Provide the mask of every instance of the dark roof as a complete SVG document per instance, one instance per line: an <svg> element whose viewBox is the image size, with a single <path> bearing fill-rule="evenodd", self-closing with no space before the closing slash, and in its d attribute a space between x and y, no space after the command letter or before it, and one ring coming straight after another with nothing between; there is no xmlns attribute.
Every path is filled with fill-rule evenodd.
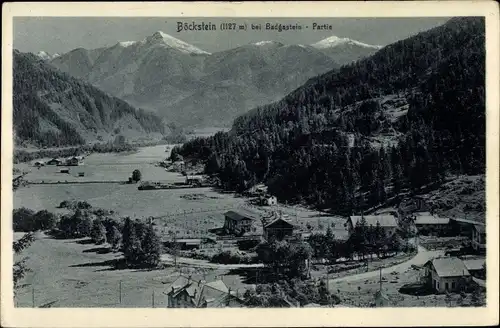
<svg viewBox="0 0 500 328"><path fill-rule="evenodd" d="M287 221L282 218L278 218L274 220L265 225L265 228L272 227L270 226L277 225L279 223L283 223L287 225L288 225L293 228L294 226L294 225Z"/></svg>
<svg viewBox="0 0 500 328"><path fill-rule="evenodd" d="M257 216L256 214L246 210L237 209L239 210L231 210L225 213L224 215L236 221L247 220L254 220L258 217Z"/></svg>

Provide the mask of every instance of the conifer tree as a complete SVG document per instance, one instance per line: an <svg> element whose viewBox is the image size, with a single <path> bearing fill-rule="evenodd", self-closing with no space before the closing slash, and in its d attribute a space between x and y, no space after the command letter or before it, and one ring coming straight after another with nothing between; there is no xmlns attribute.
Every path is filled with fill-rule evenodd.
<svg viewBox="0 0 500 328"><path fill-rule="evenodd" d="M161 246L160 241L153 228L150 224L146 229L144 237L141 244L142 254L142 264L147 267L156 267L160 262L161 250Z"/></svg>

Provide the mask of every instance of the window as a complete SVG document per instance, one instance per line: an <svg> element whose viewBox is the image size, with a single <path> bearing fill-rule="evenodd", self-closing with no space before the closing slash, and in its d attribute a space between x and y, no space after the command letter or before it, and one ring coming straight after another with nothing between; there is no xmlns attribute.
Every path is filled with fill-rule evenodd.
<svg viewBox="0 0 500 328"><path fill-rule="evenodd" d="M445 290L448 290L449 288L449 286L447 282L445 284Z"/></svg>
<svg viewBox="0 0 500 328"><path fill-rule="evenodd" d="M451 284L451 288L454 289L455 289L455 282L452 282Z"/></svg>

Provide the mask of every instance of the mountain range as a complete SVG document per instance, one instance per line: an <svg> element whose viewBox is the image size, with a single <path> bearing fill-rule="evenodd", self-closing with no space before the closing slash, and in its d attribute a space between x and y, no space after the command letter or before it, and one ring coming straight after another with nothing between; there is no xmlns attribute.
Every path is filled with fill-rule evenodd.
<svg viewBox="0 0 500 328"><path fill-rule="evenodd" d="M373 46L345 38L332 37L310 45L287 45L273 41L262 41L219 52L210 53L159 31L142 40L119 42L112 46L95 49L78 48L49 60L52 66L75 77L83 79L106 92L125 100L135 106L154 111L170 122L188 126L217 126L230 124L235 117L255 107L276 101L306 82L308 79L369 55L379 50L381 46Z"/></svg>
<svg viewBox="0 0 500 328"><path fill-rule="evenodd" d="M17 145L28 145L52 147L72 145L76 145L99 140L104 141L113 140L116 136L121 135L130 140L149 139L161 139L165 130L163 121L155 114L141 110L137 110L124 101L105 93L93 86L58 70L37 56L30 53L24 53L14 50L13 55L13 118L14 138Z"/></svg>

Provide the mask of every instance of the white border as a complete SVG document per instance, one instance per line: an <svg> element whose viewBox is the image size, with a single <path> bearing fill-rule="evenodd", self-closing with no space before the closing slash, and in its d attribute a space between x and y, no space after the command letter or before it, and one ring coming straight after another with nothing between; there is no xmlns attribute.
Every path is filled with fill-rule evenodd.
<svg viewBox="0 0 500 328"><path fill-rule="evenodd" d="M1 325L7 327L192 327L239 327L302 326L306 327L319 326L447 326L494 325L499 323L498 283L499 179L499 37L499 23L498 4L492 1L432 1L388 2L307 2L191 3L110 3L4 3L2 23L2 108L1 207L2 211L1 230L2 251L1 262ZM428 308L326 309L164 309L17 309L13 307L12 278L12 235L11 224L12 202L12 102L12 16L71 16L230 17L416 17L486 16L486 26L487 144L487 257L488 283L486 308Z"/></svg>

